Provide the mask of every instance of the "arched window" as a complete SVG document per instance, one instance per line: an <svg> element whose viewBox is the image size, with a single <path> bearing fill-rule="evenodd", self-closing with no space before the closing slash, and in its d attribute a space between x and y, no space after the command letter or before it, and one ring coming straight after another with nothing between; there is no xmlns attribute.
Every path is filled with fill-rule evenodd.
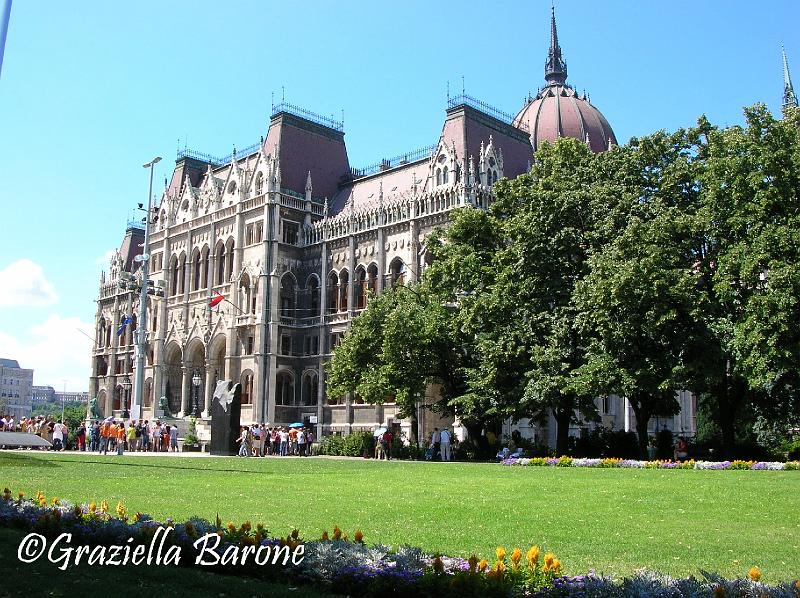
<svg viewBox="0 0 800 598"><path fill-rule="evenodd" d="M200 289L201 267L201 262L199 250L195 249L192 259L193 265L192 287L192 291L196 291Z"/></svg>
<svg viewBox="0 0 800 598"><path fill-rule="evenodd" d="M308 317L315 317L319 315L319 305L320 297L318 281L316 276L310 276L307 280L306 286L309 292L309 312Z"/></svg>
<svg viewBox="0 0 800 598"><path fill-rule="evenodd" d="M250 302L251 292L249 275L245 272L241 277L239 283L239 309L243 312L247 312Z"/></svg>
<svg viewBox="0 0 800 598"><path fill-rule="evenodd" d="M377 292L377 284L378 270L377 265L373 263L368 266L367 271L367 290L372 293Z"/></svg>
<svg viewBox="0 0 800 598"><path fill-rule="evenodd" d="M366 294L367 290L366 277L367 279L366 271L363 266L359 266L355 271L354 286L354 290L356 302L356 309L364 309L366 305Z"/></svg>
<svg viewBox="0 0 800 598"><path fill-rule="evenodd" d="M170 295L178 295L178 261L177 257L173 255L170 262L171 279L170 282Z"/></svg>
<svg viewBox="0 0 800 598"><path fill-rule="evenodd" d="M294 405L294 379L290 372L286 370L282 370L277 373L276 380L276 405Z"/></svg>
<svg viewBox="0 0 800 598"><path fill-rule="evenodd" d="M215 284L219 285L223 284L225 278L224 274L225 262L224 258L225 256L225 246L221 243L217 245L216 254L215 264L216 272L216 280Z"/></svg>
<svg viewBox="0 0 800 598"><path fill-rule="evenodd" d="M253 373L247 369L242 375L240 380L241 386L241 405L248 405L252 404L253 396Z"/></svg>
<svg viewBox="0 0 800 598"><path fill-rule="evenodd" d="M442 184L447 184L448 182L448 168L449 167L445 166L442 170Z"/></svg>
<svg viewBox="0 0 800 598"><path fill-rule="evenodd" d="M307 406L312 405L316 405L318 401L318 375L314 372L308 372L303 376L302 395L302 404Z"/></svg>
<svg viewBox="0 0 800 598"><path fill-rule="evenodd" d="M406 266L400 258L395 258L391 263L389 267L389 282L392 287L399 285L403 285L405 281Z"/></svg>
<svg viewBox="0 0 800 598"><path fill-rule="evenodd" d="M283 276L281 283L281 293L280 297L281 303L281 317L294 318L295 314L295 305L296 299L294 277L288 273Z"/></svg>
<svg viewBox="0 0 800 598"><path fill-rule="evenodd" d="M210 250L208 246L205 246L203 250L201 260L203 265L202 267L203 271L202 273L201 284L202 288L207 288L211 286L211 281L209 277L210 271Z"/></svg>
<svg viewBox="0 0 800 598"><path fill-rule="evenodd" d="M339 282L337 274L335 272L331 272L328 277L327 294L327 310L332 313L338 311L339 305L338 301L339 295L338 288L339 290Z"/></svg>
<svg viewBox="0 0 800 598"><path fill-rule="evenodd" d="M436 184L437 186L442 184L442 173L440 168L436 168Z"/></svg>
<svg viewBox="0 0 800 598"><path fill-rule="evenodd" d="M232 238L227 243L226 249L225 280L230 280L233 275L234 254L234 250L235 244Z"/></svg>
<svg viewBox="0 0 800 598"><path fill-rule="evenodd" d="M257 195L261 194L263 190L263 174L262 172L258 172L256 176L255 185L255 190Z"/></svg>
<svg viewBox="0 0 800 598"><path fill-rule="evenodd" d="M339 296L338 311L341 312L348 310L348 295L349 275L347 270L343 269L339 274Z"/></svg>

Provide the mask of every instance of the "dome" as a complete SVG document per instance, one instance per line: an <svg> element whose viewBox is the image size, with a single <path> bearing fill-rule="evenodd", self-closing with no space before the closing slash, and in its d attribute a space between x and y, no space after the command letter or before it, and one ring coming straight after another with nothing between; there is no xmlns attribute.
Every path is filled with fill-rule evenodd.
<svg viewBox="0 0 800 598"><path fill-rule="evenodd" d="M530 134L532 146L535 151L543 141L555 142L559 137L569 137L588 142L593 152L599 152L607 150L611 144L617 144L617 140L608 122L599 110L592 105L587 97L578 95L574 89L565 84L551 83L534 98L527 103L514 119L514 126L522 125Z"/></svg>
<svg viewBox="0 0 800 598"><path fill-rule="evenodd" d="M529 98L526 104L514 119L514 125L526 129L530 134L531 141L534 151L545 141L554 142L560 137L569 137L587 142L593 152L600 152L608 149L610 145L618 143L608 122L599 110L594 107L585 93L581 96L570 86L566 83L567 73L567 65L562 56L557 36L554 8L551 19L551 41L545 68L545 78L548 84L533 99Z"/></svg>

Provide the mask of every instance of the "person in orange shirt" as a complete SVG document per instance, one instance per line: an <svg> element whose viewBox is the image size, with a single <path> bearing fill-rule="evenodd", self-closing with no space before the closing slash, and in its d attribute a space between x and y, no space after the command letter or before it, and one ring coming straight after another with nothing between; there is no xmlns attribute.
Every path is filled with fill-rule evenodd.
<svg viewBox="0 0 800 598"><path fill-rule="evenodd" d="M104 453L102 454L107 454L110 438L111 426L109 422L105 421L100 425L100 433L101 437L99 453L100 452Z"/></svg>
<svg viewBox="0 0 800 598"><path fill-rule="evenodd" d="M126 434L124 422L120 422L116 429L117 445L117 455L123 455L124 451L125 440Z"/></svg>

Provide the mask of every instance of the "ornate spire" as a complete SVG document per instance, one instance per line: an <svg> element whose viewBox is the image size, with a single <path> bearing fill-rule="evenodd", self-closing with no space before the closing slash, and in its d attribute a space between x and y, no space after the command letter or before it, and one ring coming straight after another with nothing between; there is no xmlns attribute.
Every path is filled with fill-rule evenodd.
<svg viewBox="0 0 800 598"><path fill-rule="evenodd" d="M793 107L798 107L798 102L797 97L794 91L790 76L787 57L786 56L785 50L782 46L783 72L784 87L782 107L784 111L788 108Z"/></svg>
<svg viewBox="0 0 800 598"><path fill-rule="evenodd" d="M567 65L562 57L557 35L554 7L552 7L551 22L551 41L547 60L545 66L545 79L551 84L563 85L567 77Z"/></svg>

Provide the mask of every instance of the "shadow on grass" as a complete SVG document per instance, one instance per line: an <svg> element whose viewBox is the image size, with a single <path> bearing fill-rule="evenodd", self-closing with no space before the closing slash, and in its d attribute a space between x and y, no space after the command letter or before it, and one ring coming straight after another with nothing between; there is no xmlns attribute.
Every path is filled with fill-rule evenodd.
<svg viewBox="0 0 800 598"><path fill-rule="evenodd" d="M51 460L38 458L36 456L40 452L26 451L13 452L9 451L0 452L0 466L32 467L49 468L57 467L57 464Z"/></svg>

